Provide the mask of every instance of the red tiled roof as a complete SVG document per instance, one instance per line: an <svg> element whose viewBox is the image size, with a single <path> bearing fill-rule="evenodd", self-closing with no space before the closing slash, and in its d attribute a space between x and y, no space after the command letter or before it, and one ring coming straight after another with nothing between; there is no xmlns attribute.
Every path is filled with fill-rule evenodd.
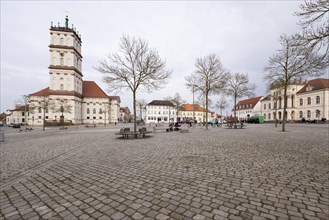
<svg viewBox="0 0 329 220"><path fill-rule="evenodd" d="M108 98L108 95L93 81L83 81L83 97L103 98Z"/></svg>
<svg viewBox="0 0 329 220"><path fill-rule="evenodd" d="M83 97L96 98L107 98L116 99L120 101L120 97L118 96L109 96L93 81L83 81L83 88L82 95ZM34 93L30 94L30 96L40 96L59 95L69 95L82 96L79 94L74 92L66 91L54 91L49 89L49 87L48 87Z"/></svg>
<svg viewBox="0 0 329 220"><path fill-rule="evenodd" d="M253 106L257 104L262 97L263 96L257 96L259 97L249 98L251 99L242 100L237 103L237 106L246 105L252 104Z"/></svg>
<svg viewBox="0 0 329 220"><path fill-rule="evenodd" d="M183 104L181 107L181 111L194 111L192 110L202 112L206 111L206 109L196 104L192 105L194 104ZM209 108L208 111L210 112Z"/></svg>
<svg viewBox="0 0 329 220"><path fill-rule="evenodd" d="M30 96L48 96L50 93L49 87L45 88L37 92L30 94Z"/></svg>
<svg viewBox="0 0 329 220"><path fill-rule="evenodd" d="M315 79L308 81L306 85L297 92L297 94L299 94L308 91L321 90L322 89L329 88L329 79L323 78L317 78L319 79ZM310 87L311 87L310 90L307 89Z"/></svg>

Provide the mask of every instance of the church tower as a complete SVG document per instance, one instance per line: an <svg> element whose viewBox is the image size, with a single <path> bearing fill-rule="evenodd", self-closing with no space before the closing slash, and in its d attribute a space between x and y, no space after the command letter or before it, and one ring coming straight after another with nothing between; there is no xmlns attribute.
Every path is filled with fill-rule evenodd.
<svg viewBox="0 0 329 220"><path fill-rule="evenodd" d="M82 98L82 89L83 83L82 76L82 67L81 42L81 37L74 27L69 27L69 20L66 15L64 26L60 26L59 22L57 27L51 23L50 32L50 43L49 47L50 55L50 67L49 65L50 83L49 88L52 94L63 95L69 95L76 96Z"/></svg>

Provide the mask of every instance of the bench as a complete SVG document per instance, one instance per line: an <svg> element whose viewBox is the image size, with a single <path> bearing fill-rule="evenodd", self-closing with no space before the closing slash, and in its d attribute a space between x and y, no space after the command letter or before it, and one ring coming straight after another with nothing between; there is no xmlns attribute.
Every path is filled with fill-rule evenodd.
<svg viewBox="0 0 329 220"><path fill-rule="evenodd" d="M138 132L140 136L141 134L144 139L147 133L148 134L153 133L151 131L147 131L146 128L142 128L138 130L140 131Z"/></svg>
<svg viewBox="0 0 329 220"><path fill-rule="evenodd" d="M234 123L227 123L226 127L227 125L227 128L233 129L231 128L238 128L243 129L241 128L245 127L247 126L242 123L237 123L235 126Z"/></svg>
<svg viewBox="0 0 329 220"><path fill-rule="evenodd" d="M86 128L93 127L95 128L96 126L96 124L91 124L93 125L86 124L85 126Z"/></svg>
<svg viewBox="0 0 329 220"><path fill-rule="evenodd" d="M157 129L158 131L161 130L165 130L166 132L173 131L173 127L161 126L157 126L153 127L153 133L156 133Z"/></svg>
<svg viewBox="0 0 329 220"><path fill-rule="evenodd" d="M133 137L137 138L138 132L136 132L130 131L130 128L123 128L117 133L114 134L116 135L120 135L124 138L127 138L128 140L129 136L135 136Z"/></svg>

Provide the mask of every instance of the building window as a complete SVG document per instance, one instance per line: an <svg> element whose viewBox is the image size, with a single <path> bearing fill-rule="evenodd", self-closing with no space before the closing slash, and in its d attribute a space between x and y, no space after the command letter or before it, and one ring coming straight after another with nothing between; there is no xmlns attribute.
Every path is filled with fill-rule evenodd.
<svg viewBox="0 0 329 220"><path fill-rule="evenodd" d="M264 119L266 119L266 114L264 114Z"/></svg>
<svg viewBox="0 0 329 220"><path fill-rule="evenodd" d="M299 113L299 118L302 119L303 117L303 112L301 110Z"/></svg>
<svg viewBox="0 0 329 220"><path fill-rule="evenodd" d="M310 105L311 105L311 98L309 96L307 99L307 104Z"/></svg>
<svg viewBox="0 0 329 220"><path fill-rule="evenodd" d="M93 115L93 119L96 119L95 115L94 117Z"/></svg>
<svg viewBox="0 0 329 220"><path fill-rule="evenodd" d="M64 85L62 84L60 84L60 90L64 90Z"/></svg>
<svg viewBox="0 0 329 220"><path fill-rule="evenodd" d="M39 116L38 119L42 119L42 116Z"/></svg>
<svg viewBox="0 0 329 220"><path fill-rule="evenodd" d="M316 96L316 104L320 104L320 96Z"/></svg>
<svg viewBox="0 0 329 220"><path fill-rule="evenodd" d="M317 109L316 112L316 116L318 119L321 115L321 113L319 109Z"/></svg>
<svg viewBox="0 0 329 220"><path fill-rule="evenodd" d="M291 97L291 107L294 107L294 98L295 98L293 94Z"/></svg>
<svg viewBox="0 0 329 220"><path fill-rule="evenodd" d="M93 108L93 114L96 114L96 110L97 109Z"/></svg>
<svg viewBox="0 0 329 220"><path fill-rule="evenodd" d="M87 114L90 114L90 110L91 109L87 108Z"/></svg>
<svg viewBox="0 0 329 220"><path fill-rule="evenodd" d="M42 113L42 108L40 106L38 109L38 113Z"/></svg>
<svg viewBox="0 0 329 220"><path fill-rule="evenodd" d="M88 119L90 119L89 115L87 118Z"/></svg>
<svg viewBox="0 0 329 220"><path fill-rule="evenodd" d="M307 112L307 118L311 118L311 111L309 109Z"/></svg>
<svg viewBox="0 0 329 220"><path fill-rule="evenodd" d="M99 117L99 119L102 119L102 117Z"/></svg>
<svg viewBox="0 0 329 220"><path fill-rule="evenodd" d="M101 108L99 111L99 114L102 114L103 112Z"/></svg>
<svg viewBox="0 0 329 220"><path fill-rule="evenodd" d="M271 117L271 113L268 114L268 118L270 121Z"/></svg>
<svg viewBox="0 0 329 220"><path fill-rule="evenodd" d="M266 110L266 104L264 104L264 110Z"/></svg>
<svg viewBox="0 0 329 220"><path fill-rule="evenodd" d="M24 114L26 113L22 112L22 116L26 115Z"/></svg>
<svg viewBox="0 0 329 220"><path fill-rule="evenodd" d="M299 99L299 105L302 106L303 106L303 99L301 99L303 98Z"/></svg>
<svg viewBox="0 0 329 220"><path fill-rule="evenodd" d="M271 109L271 103L269 103L268 106L269 109Z"/></svg>

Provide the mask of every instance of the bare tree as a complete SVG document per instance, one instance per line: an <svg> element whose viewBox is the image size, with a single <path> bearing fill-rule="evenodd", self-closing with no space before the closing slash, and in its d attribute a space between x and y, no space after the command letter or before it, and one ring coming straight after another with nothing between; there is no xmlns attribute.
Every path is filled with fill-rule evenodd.
<svg viewBox="0 0 329 220"><path fill-rule="evenodd" d="M233 97L234 103L234 128L236 128L237 117L236 116L236 111L237 99L245 97L250 97L254 95L254 91L256 87L255 85L249 82L249 79L248 74L236 73L232 75L231 75L229 80L227 81L227 85L224 92L226 94Z"/></svg>
<svg viewBox="0 0 329 220"><path fill-rule="evenodd" d="M72 107L69 103L69 100L65 99L57 99L57 100L53 102L50 108L53 112L56 112L61 113L60 120L60 124L61 122L62 127L64 127L64 113L71 113L72 111Z"/></svg>
<svg viewBox="0 0 329 220"><path fill-rule="evenodd" d="M158 52L154 49L150 49L146 41L141 39L131 38L128 36L123 36L121 39L119 53L108 54L107 59L99 60L99 66L94 68L105 75L103 81L108 84L110 92L111 91L117 92L123 89L131 90L133 98L134 133L136 131L136 92L140 89L150 92L156 89L162 88L167 82L171 75L171 71L167 71L165 68L165 62L159 57Z"/></svg>
<svg viewBox="0 0 329 220"><path fill-rule="evenodd" d="M25 129L27 129L27 123L28 119L27 116L29 115L26 115L34 112L34 107L33 107L28 104L29 102L29 95L22 95L19 99L15 101L15 105L16 109L18 107L24 106L24 121Z"/></svg>
<svg viewBox="0 0 329 220"><path fill-rule="evenodd" d="M147 104L147 102L143 99L140 99L136 100L136 103L138 107L139 111L140 120L143 120L142 113L143 110Z"/></svg>
<svg viewBox="0 0 329 220"><path fill-rule="evenodd" d="M325 69L328 64L324 62L322 58L311 53L305 58L305 52L297 45L295 45L294 39L285 35L280 37L280 43L282 48L278 50L276 54L269 58L269 62L267 67L265 68L265 72L264 78L270 85L275 84L280 85L283 89L283 110L282 131L285 131L286 110L287 106L287 90L288 86L291 82L301 80L308 76L318 76L323 74Z"/></svg>
<svg viewBox="0 0 329 220"><path fill-rule="evenodd" d="M173 103L175 105L176 109L176 114L179 115L179 112L181 108L181 105L186 102L181 96L178 92L176 92L173 97L169 96L168 97L164 97L164 99L169 101Z"/></svg>
<svg viewBox="0 0 329 220"><path fill-rule="evenodd" d="M214 94L218 94L224 88L228 75L227 71L224 69L223 65L218 57L214 54L211 54L203 58L199 58L196 60L195 67L196 68L195 72L185 78L186 82L186 86L190 89L200 93L205 97L206 117L208 119L208 99L209 95ZM208 130L208 123L206 123L206 130Z"/></svg>
<svg viewBox="0 0 329 220"><path fill-rule="evenodd" d="M54 101L49 98L49 94L47 90L44 90L42 95L36 96L39 97L35 100L31 100L30 98L29 103L30 103L29 106L33 108L38 109L38 110L40 113L42 109L43 115L43 131L45 131L45 115L48 110L53 108Z"/></svg>
<svg viewBox="0 0 329 220"><path fill-rule="evenodd" d="M294 12L295 15L301 17L300 24L303 33L299 33L294 36L295 41L301 46L306 49L308 53L324 53L319 56L328 61L329 57L329 18L328 20L329 12L329 1L325 0L312 0L300 5L300 11ZM321 49L324 47L323 51Z"/></svg>
<svg viewBox="0 0 329 220"><path fill-rule="evenodd" d="M226 108L228 104L225 98L226 97L221 96L219 100L217 100L216 105L216 107L220 109L220 114L222 117L222 111Z"/></svg>

